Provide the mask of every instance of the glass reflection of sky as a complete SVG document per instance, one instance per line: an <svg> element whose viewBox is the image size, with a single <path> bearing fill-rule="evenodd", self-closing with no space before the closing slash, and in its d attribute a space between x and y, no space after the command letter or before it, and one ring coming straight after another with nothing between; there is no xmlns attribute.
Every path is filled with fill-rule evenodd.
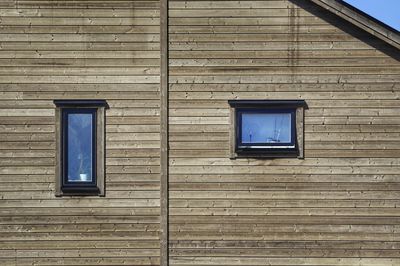
<svg viewBox="0 0 400 266"><path fill-rule="evenodd" d="M69 113L68 116L68 181L76 182L85 181L91 182L92 180L92 114L88 113Z"/></svg>
<svg viewBox="0 0 400 266"><path fill-rule="evenodd" d="M291 143L291 114L287 113L242 113L242 143Z"/></svg>

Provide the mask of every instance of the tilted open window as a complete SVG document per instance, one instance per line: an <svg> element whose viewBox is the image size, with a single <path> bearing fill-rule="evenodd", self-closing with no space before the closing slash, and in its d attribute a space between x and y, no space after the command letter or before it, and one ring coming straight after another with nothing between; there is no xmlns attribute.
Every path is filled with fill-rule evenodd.
<svg viewBox="0 0 400 266"><path fill-rule="evenodd" d="M244 157L295 157L304 158L303 134L304 108L306 105L303 100L230 100L229 103L231 107L231 158Z"/></svg>
<svg viewBox="0 0 400 266"><path fill-rule="evenodd" d="M105 129L104 125L105 119L105 109L107 105L104 100L55 100L56 111L57 157L56 176L56 196L67 195L104 195L104 141Z"/></svg>

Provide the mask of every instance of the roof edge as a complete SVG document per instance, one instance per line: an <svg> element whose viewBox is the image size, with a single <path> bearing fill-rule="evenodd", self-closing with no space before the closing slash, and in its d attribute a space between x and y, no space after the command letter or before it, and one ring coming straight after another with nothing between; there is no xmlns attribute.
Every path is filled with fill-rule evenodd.
<svg viewBox="0 0 400 266"><path fill-rule="evenodd" d="M396 48L400 50L400 32L374 18L360 10L341 0L309 0L312 2L322 7L344 19L384 41Z"/></svg>

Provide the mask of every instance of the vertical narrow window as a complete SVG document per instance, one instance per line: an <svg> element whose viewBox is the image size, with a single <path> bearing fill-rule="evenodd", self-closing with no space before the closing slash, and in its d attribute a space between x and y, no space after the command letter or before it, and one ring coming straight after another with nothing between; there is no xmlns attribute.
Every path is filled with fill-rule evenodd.
<svg viewBox="0 0 400 266"><path fill-rule="evenodd" d="M63 158L65 158L64 165L64 185L75 184L76 182L84 184L96 184L96 172L95 174L96 158L96 133L96 109L63 109Z"/></svg>
<svg viewBox="0 0 400 266"><path fill-rule="evenodd" d="M57 107L56 111L57 145L57 166L56 193L58 196L65 195L104 195L104 123L106 102L102 100L54 100Z"/></svg>

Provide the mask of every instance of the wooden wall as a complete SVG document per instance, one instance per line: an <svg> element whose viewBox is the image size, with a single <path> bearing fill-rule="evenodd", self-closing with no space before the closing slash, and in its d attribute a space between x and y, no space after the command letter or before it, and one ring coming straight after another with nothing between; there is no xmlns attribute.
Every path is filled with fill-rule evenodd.
<svg viewBox="0 0 400 266"><path fill-rule="evenodd" d="M304 0L224 1L185 1L171 0L169 13L170 67L169 105L170 123L170 210L170 265L400 265L400 260L400 106L400 68L398 51ZM159 0L2 0L0 4L0 265L158 265L160 249L160 123ZM55 172L54 99L98 99L107 99L111 108L107 111L106 160L106 197L55 197ZM229 114L228 99L305 99L309 106L305 121L305 159L277 159L273 160L229 159Z"/></svg>
<svg viewBox="0 0 400 266"><path fill-rule="evenodd" d="M158 265L159 261L159 51L159 0L98 0L62 1L34 0L18 1L2 0L0 4L0 216L0 265ZM55 170L54 99L106 99L111 107L107 112L106 143L106 197L55 197Z"/></svg>
<svg viewBox="0 0 400 266"><path fill-rule="evenodd" d="M382 42L304 0L294 1L275 0L263 1L188 1L170 0L170 61L170 265L400 265L400 129L400 67L398 52ZM305 99L309 106L305 116L305 159L277 159L273 160L229 159L229 118L228 99Z"/></svg>

